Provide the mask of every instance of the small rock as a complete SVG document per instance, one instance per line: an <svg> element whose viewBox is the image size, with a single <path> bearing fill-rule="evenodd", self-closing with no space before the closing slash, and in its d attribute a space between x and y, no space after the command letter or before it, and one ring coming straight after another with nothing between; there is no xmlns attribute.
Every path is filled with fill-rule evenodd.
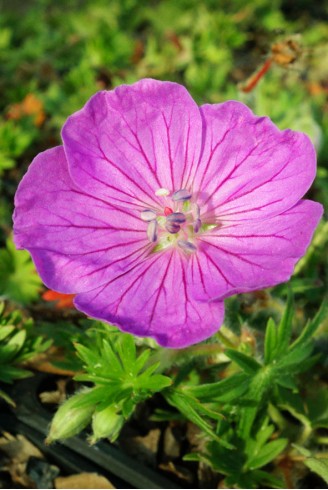
<svg viewBox="0 0 328 490"><path fill-rule="evenodd" d="M180 446L174 435L170 426L168 426L165 431L164 436L164 452L167 457L171 459L174 459L179 458L180 454Z"/></svg>
<svg viewBox="0 0 328 490"><path fill-rule="evenodd" d="M33 483L33 488L44 489L49 489L54 488L54 480L60 472L59 468L55 466L50 464L44 460L39 458L34 457L30 457L28 461L26 469L26 473L29 478Z"/></svg>
<svg viewBox="0 0 328 490"><path fill-rule="evenodd" d="M59 477L55 479L55 488L58 489L116 489L109 480L103 476L99 475L95 473L81 473L65 477Z"/></svg>
<svg viewBox="0 0 328 490"><path fill-rule="evenodd" d="M138 436L121 441L121 447L132 456L143 462L152 466L156 466L156 462L159 443L161 433L160 429L153 429L145 436Z"/></svg>

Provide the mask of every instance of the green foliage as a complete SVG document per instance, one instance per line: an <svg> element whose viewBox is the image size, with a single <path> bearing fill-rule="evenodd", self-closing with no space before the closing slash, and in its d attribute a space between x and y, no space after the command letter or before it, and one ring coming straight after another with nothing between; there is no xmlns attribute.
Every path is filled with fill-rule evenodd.
<svg viewBox="0 0 328 490"><path fill-rule="evenodd" d="M280 410L286 411L298 419L304 427L303 431L308 439L318 427L325 427L327 423L326 398L328 393L323 389L313 397L309 396L304 401L298 388L298 377L308 366L318 361L318 357L312 355L315 346L314 335L322 326L328 315L328 302L324 301L318 313L306 326L297 339L293 339L292 325L295 314L293 297L290 295L278 326L270 318L267 325L264 341L264 357L261 363L247 354L236 349L227 349L225 353L239 371L218 382L196 385L189 383L180 385L179 390L196 400L198 404L220 413L225 418L218 421L215 437L206 429L202 428L211 438L204 452L188 455L187 459L203 461L210 465L217 471L226 475L225 483L229 488L236 485L240 488L256 488L260 485L269 485L274 488L283 488L283 483L262 469L287 449L288 438L277 436L286 425L277 428L274 423L281 422L283 417ZM181 401L174 404L188 419L193 421L201 428L200 421L195 422L190 408L181 405ZM273 417L271 421L268 414Z"/></svg>
<svg viewBox="0 0 328 490"><path fill-rule="evenodd" d="M326 454L322 454L318 453L317 455L313 455L310 451L296 444L292 445L296 448L296 450L304 456L304 464L311 470L318 475L328 484L328 458Z"/></svg>
<svg viewBox="0 0 328 490"><path fill-rule="evenodd" d="M49 348L51 341L44 341L42 337L35 334L33 330L33 324L32 320L26 320L24 321L19 311L15 311L11 313L6 313L4 303L0 303L0 382L4 383L11 384L16 380L31 376L31 372L21 367L27 361ZM9 403L13 404L13 402L3 390L0 390L0 397L4 398Z"/></svg>
<svg viewBox="0 0 328 490"><path fill-rule="evenodd" d="M5 248L0 249L0 275L1 279L0 286L0 296L4 299L9 299L17 303L23 304L27 304L38 298L42 283L42 282L35 269L28 252L21 250L17 250L9 237Z"/></svg>
<svg viewBox="0 0 328 490"><path fill-rule="evenodd" d="M93 387L85 389L68 400L60 407L52 423L48 439L50 441L61 439L74 435L84 428L92 420L92 435L90 440L93 444L100 438L106 437L113 441L117 438L125 420L131 416L137 404L170 386L172 381L169 377L156 373L159 364L152 362L152 353L150 349L145 349L138 355L135 342L131 335L118 333L116 329L106 326L95 330L91 329L86 340L88 346L80 344L75 345L78 356L82 362L84 372L74 377L77 381L93 383ZM63 420L67 417L68 411L73 423L66 429Z"/></svg>
<svg viewBox="0 0 328 490"><path fill-rule="evenodd" d="M35 138L37 131L33 124L26 125L20 124L10 120L6 121L2 121L0 120L0 176L2 172L15 166L16 159L22 155Z"/></svg>
<svg viewBox="0 0 328 490"><path fill-rule="evenodd" d="M325 300L313 319L308 321L298 337L294 337L295 309L293 297L290 293L278 325L270 317L263 340L263 357L254 355L243 341L233 347L236 336L229 336L226 330L221 335L231 346L224 351L223 364L227 378L205 383L200 381L198 372L204 369L204 355L217 355L220 350L218 344L206 344L170 353L164 349L153 350L142 346L138 348L132 336L118 332L116 328L95 321L75 346L83 371L74 378L87 385L61 405L53 420L47 442L70 437L91 425L90 443L94 443L102 437L115 441L127 420L133 415L136 405L150 397L156 392L160 392L177 413L160 410L153 416L153 420L177 420L186 419L198 426L206 441L203 451L189 454L185 459L204 462L225 477L225 483L228 487L255 488L266 486L273 488L284 488L284 482L269 471L270 465L291 451L289 443L303 438L307 440L315 438L317 430L328 426L327 395L325 388L311 392L309 387L307 398L303 398L299 383L302 372L321 358L315 353L315 336L322 328L327 318L328 304ZM297 433L293 435L286 432L285 413L289 413L300 425ZM304 459L305 466L320 474L325 462L314 463ZM170 376L164 376L158 369L165 369ZM171 368L179 365L178 371ZM64 420L71 421L64 425Z"/></svg>

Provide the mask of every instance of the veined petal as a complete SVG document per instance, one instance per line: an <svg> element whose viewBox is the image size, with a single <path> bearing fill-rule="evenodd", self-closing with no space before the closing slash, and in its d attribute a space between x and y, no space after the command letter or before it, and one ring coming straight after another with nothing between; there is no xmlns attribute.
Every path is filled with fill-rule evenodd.
<svg viewBox="0 0 328 490"><path fill-rule="evenodd" d="M72 178L81 188L90 193L121 204L147 207L162 206L162 199L155 195L156 190L163 188L172 192L183 188L185 177L198 162L202 143L202 120L197 106L185 88L175 83L146 79L129 86L123 85L112 91L98 93L90 99L83 109L70 116L62 130L62 136Z"/></svg>
<svg viewBox="0 0 328 490"><path fill-rule="evenodd" d="M310 242L315 229L323 213L323 208L319 203L305 200L279 215L262 221L246 221L225 223L220 227L198 238L198 253L193 256L188 273L188 281L193 284L193 296L198 299L220 299L238 293L250 291L272 286L288 280L292 274L295 264L305 252Z"/></svg>
<svg viewBox="0 0 328 490"><path fill-rule="evenodd" d="M153 337L162 346L172 348L181 348L203 340L216 332L223 321L224 306L222 302L197 302L190 296L190 285L187 281L185 271L188 261L175 250L155 254L147 260L108 283L92 291L78 294L74 301L76 307L88 315L115 324L125 331L141 336Z"/></svg>
<svg viewBox="0 0 328 490"><path fill-rule="evenodd" d="M192 179L194 191L199 191L198 203L201 207L204 215L215 216L217 220L263 219L280 213L294 206L309 188L315 176L316 168L315 150L309 138L304 134L289 130L281 131L267 118L256 117L246 106L239 102L230 101L216 105L205 105L201 107L205 130L204 149L200 164Z"/></svg>
<svg viewBox="0 0 328 490"><path fill-rule="evenodd" d="M63 147L57 147L39 154L34 160L19 186L15 197L14 236L16 246L30 251L39 273L44 282L49 288L65 293L74 293L94 288L100 285L131 267L149 253L149 243L146 236L146 223L142 222L137 210L117 209L102 199L83 192L72 181L69 174Z"/></svg>

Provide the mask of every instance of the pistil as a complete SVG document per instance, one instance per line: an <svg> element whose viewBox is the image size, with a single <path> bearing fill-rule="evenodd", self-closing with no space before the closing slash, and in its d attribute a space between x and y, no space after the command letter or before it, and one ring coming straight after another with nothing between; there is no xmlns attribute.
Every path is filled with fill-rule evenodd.
<svg viewBox="0 0 328 490"><path fill-rule="evenodd" d="M194 234L198 233L202 226L200 215L200 209L198 205L190 201L192 197L191 192L186 189L181 189L175 192L168 198L170 193L167 189L161 188L155 192L156 196L163 197L165 204L161 213L152 209L143 209L140 216L142 220L148 223L147 228L147 234L148 240L152 243L159 241L154 250L157 251L168 246L173 246L174 244L187 253L194 253L197 249L192 240ZM168 203L170 198L173 204Z"/></svg>

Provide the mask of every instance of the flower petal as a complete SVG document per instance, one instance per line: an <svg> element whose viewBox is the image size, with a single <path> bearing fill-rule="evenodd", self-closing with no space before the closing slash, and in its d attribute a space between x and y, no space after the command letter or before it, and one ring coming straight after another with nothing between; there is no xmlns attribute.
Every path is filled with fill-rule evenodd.
<svg viewBox="0 0 328 490"><path fill-rule="evenodd" d="M185 177L198 162L202 143L202 122L199 109L185 88L175 83L146 79L129 86L123 85L110 92L102 91L93 96L83 109L69 117L62 131L62 136L72 178L83 189L92 194L104 197L111 202L118 202L122 205L136 205L151 207L156 203L162 207L162 199L155 195L156 190L163 188L173 191L183 188Z"/></svg>
<svg viewBox="0 0 328 490"><path fill-rule="evenodd" d="M215 215L219 219L261 219L278 214L290 208L301 199L310 186L315 176L316 168L315 150L309 138L304 134L289 130L281 131L267 118L256 117L246 106L239 102L230 101L219 105L205 105L201 107L205 128L204 152L198 169L193 178L193 188L199 190L198 204L202 207L202 215Z"/></svg>
<svg viewBox="0 0 328 490"><path fill-rule="evenodd" d="M14 238L17 247L29 250L44 282L49 288L65 293L73 293L95 288L126 270L149 253L149 244L146 234L147 223L142 221L137 210L117 209L100 198L89 195L78 188L72 181L69 175L63 147L56 147L38 155L30 166L28 171L20 184L15 197Z"/></svg>
<svg viewBox="0 0 328 490"><path fill-rule="evenodd" d="M310 242L315 229L323 213L323 209L320 204L312 201L302 201L292 208L276 217L269 218L260 222L254 221L228 222L198 239L199 252L192 257L192 261L187 280L193 283L192 295L198 299L220 299L238 293L269 287L288 280L293 272L294 265L305 252Z"/></svg>
<svg viewBox="0 0 328 490"><path fill-rule="evenodd" d="M74 302L77 308L90 316L115 324L125 331L136 335L153 337L161 346L173 348L181 348L203 340L216 332L221 324L223 319L224 307L222 302L214 302L210 303L193 301L190 296L190 286L186 281L185 269L188 263L187 259L175 249L163 253L155 254L146 261L105 285L92 291L83 293L77 295Z"/></svg>

